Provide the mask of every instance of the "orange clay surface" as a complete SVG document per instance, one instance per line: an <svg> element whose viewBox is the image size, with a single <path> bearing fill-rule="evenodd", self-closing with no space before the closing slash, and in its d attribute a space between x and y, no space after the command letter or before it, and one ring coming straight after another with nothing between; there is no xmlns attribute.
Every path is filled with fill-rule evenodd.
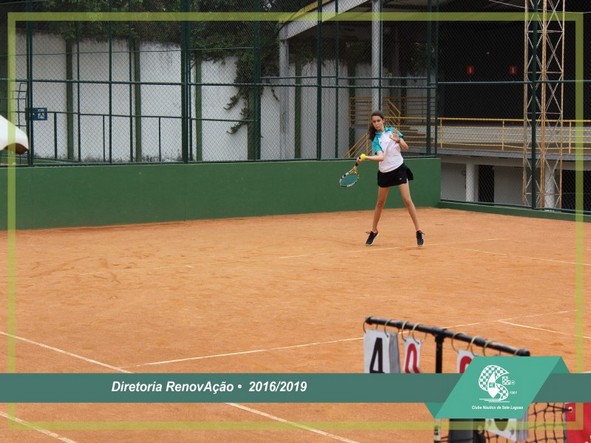
<svg viewBox="0 0 591 443"><path fill-rule="evenodd" d="M18 373L128 373L224 373L228 372L299 373L363 372L363 321L369 315L442 327L529 350L534 355L561 355L572 372L591 370L591 329L588 297L591 279L591 224L436 209L418 209L426 243L421 249L416 246L412 222L404 209L388 209L381 218L380 235L371 248L364 245L372 211L197 221L177 223L88 228L16 231L14 313L9 317L7 232L0 233L0 278L2 293L0 340L5 351L12 343L16 351L2 352L1 366L6 373L12 360ZM214 441L265 442L431 442L431 415L423 404L396 404L396 393L383 392L393 403L351 404L32 404L0 405L0 441L15 442L207 442ZM432 337L424 337L421 371L433 373L435 345ZM444 371L455 372L456 351L466 344L444 342Z"/></svg>

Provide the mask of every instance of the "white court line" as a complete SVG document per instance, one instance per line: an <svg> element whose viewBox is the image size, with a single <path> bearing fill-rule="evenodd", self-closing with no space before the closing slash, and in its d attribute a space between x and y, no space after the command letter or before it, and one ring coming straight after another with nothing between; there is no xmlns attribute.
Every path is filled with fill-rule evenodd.
<svg viewBox="0 0 591 443"><path fill-rule="evenodd" d="M555 311L543 313L539 313L527 315L523 315L518 317L511 317L503 319L497 319L486 321L477 322L465 324L461 324L449 326L445 327L450 330L451 328L456 329L461 327L472 326L476 326L505 321L510 321L514 319L521 319L539 317L550 315L566 314L569 313L576 312L576 310L566 310L564 311Z"/></svg>
<svg viewBox="0 0 591 443"><path fill-rule="evenodd" d="M335 440L350 443L356 443L355 441L346 439L337 435L331 434L321 430L313 428L263 412L259 410L234 403L225 403L226 405L249 412L253 414L268 418L294 427L300 429L315 433ZM75 354L41 343L28 339L10 334L0 331L0 335L13 338L18 340L63 354L83 361L111 369L118 372L132 374L133 372L107 364ZM52 434L51 431L39 429L37 430L48 435ZM76 443L71 440L63 440L63 441ZM0 410L0 415L5 415ZM14 420L20 420L15 417Z"/></svg>
<svg viewBox="0 0 591 443"><path fill-rule="evenodd" d="M62 436L53 432L36 426L28 422L0 411L0 416L13 421L21 425L45 435L53 438L60 441L68 443L76 443L75 441Z"/></svg>
<svg viewBox="0 0 591 443"><path fill-rule="evenodd" d="M499 322L505 324L518 327L535 330L553 333L572 337L576 337L578 335L574 334L566 333L560 331L552 330L544 328L537 327L524 325L516 323L506 321L502 320L499 320ZM582 336L582 338L587 339L591 339L591 337L587 336Z"/></svg>
<svg viewBox="0 0 591 443"><path fill-rule="evenodd" d="M263 349L259 349L220 354L206 355L205 356L189 357L181 359L162 361L146 363L134 366L135 367L157 365L190 361L224 357L243 355L281 350L293 349L313 346L338 343L361 340L362 338L351 338L320 342L315 342L303 344L278 347Z"/></svg>
<svg viewBox="0 0 591 443"><path fill-rule="evenodd" d="M117 371L125 373L131 373L131 372L91 359L75 354L41 343L21 337L0 331L0 335L1 335L15 339L53 351L84 361L88 363L97 365Z"/></svg>
<svg viewBox="0 0 591 443"><path fill-rule="evenodd" d="M532 260L542 261L561 264L591 266L591 264L587 263L579 263L575 261L571 261L559 260L544 258L534 257L528 256L516 255L512 253L502 253L494 252L472 249L465 248L465 250L485 254L501 256L505 257L518 258Z"/></svg>
<svg viewBox="0 0 591 443"><path fill-rule="evenodd" d="M245 411L256 413L270 419L294 426L298 428L340 441L348 443L356 443L356 441L345 438L333 435L321 430L316 429L305 425L291 422L276 416L258 411L246 406L238 404L233 403L229 403L229 404Z"/></svg>
<svg viewBox="0 0 591 443"><path fill-rule="evenodd" d="M405 246L385 247L380 247L360 245L360 247L355 249L347 249L347 255L358 253L377 252L395 250L403 250L408 249L412 250L419 249L427 249L427 247L442 246L452 246L475 243L505 241L508 239L500 238L491 238L489 239L484 239L460 241L456 242L438 243L427 243L422 247L406 245ZM332 251L312 253L313 254L306 254L283 256L277 257L280 259L286 259L307 257L338 254L342 254L343 250L332 250Z"/></svg>

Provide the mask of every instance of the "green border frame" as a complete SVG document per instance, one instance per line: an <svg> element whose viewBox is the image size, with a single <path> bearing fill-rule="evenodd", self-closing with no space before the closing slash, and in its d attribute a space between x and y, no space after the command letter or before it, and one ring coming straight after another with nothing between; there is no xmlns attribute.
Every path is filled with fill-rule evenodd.
<svg viewBox="0 0 591 443"><path fill-rule="evenodd" d="M273 21L277 22L300 21L415 21L462 22L525 21L525 13L499 12L478 13L474 12L430 13L384 12L380 13L364 12L359 13L351 12L337 13L319 11L295 13L231 13L118 13L112 12L80 13L76 12L50 13L28 12L8 13L8 78L9 90L14 87L16 63L16 23L23 21L219 21ZM317 429L365 430L433 430L434 422L335 422L295 423L284 424L264 422L100 422L37 422L24 424L9 419L9 429L29 429L37 427L47 430L206 430L271 430L282 429L301 430L311 426ZM7 195L7 307L8 371L16 374L16 172L14 151L8 151ZM583 198L583 124L578 122L576 129L575 145L576 155L575 163L576 199L575 203L576 247L576 292L575 296L576 316L576 372L582 372L584 363L583 320L584 297ZM567 12L564 20L575 23L576 119L582 122L584 114L583 92L584 62L583 13ZM15 417L16 404L8 404L8 418ZM12 120L14 113L12 102L8 102L8 121ZM540 13L530 13L529 18L533 20L542 18ZM16 136L10 130L9 141Z"/></svg>

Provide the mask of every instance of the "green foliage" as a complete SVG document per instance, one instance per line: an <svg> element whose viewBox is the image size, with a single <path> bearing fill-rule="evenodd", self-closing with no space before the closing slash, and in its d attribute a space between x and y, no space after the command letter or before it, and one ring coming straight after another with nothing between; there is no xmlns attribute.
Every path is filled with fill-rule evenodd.
<svg viewBox="0 0 591 443"><path fill-rule="evenodd" d="M220 36L207 32L207 28L202 31L201 37L194 35L192 40L198 46L195 50L195 60L222 60L229 56L236 56L236 74L234 79L237 91L228 101L225 109L231 109L242 102L246 104L241 111L242 121L230 129L231 134L235 132L253 117L250 108L254 90L258 90L262 94L262 87L258 88L255 84L260 84L262 77L278 75L278 28L276 24L267 22L255 23L230 22L223 25L231 27L231 31ZM255 48L257 37L260 45Z"/></svg>
<svg viewBox="0 0 591 443"><path fill-rule="evenodd" d="M253 117L251 109L254 89L262 93L262 89L252 85L260 82L259 76L278 76L278 38L279 24L271 22L247 22L229 21L224 23L214 22L201 22L193 24L191 36L193 55L196 62L207 60L219 61L231 57L236 57L236 75L234 81L236 85L237 91L228 101L225 109L231 109L244 101L245 105L241 111L241 122L230 128L230 132L234 133L248 122ZM197 12L229 12L282 11L286 2L260 0L257 8L257 0L245 1L205 0L197 3ZM255 47L258 41L259 47Z"/></svg>
<svg viewBox="0 0 591 443"><path fill-rule="evenodd" d="M99 41L105 41L110 38L137 39L142 41L179 42L179 24L174 22L163 23L135 22L128 23L124 22L84 21L82 22L47 22L42 25L37 25L37 29L59 34L68 42L73 43L80 39L93 39ZM181 0L49 0L39 3L35 10L50 12L162 12L179 10Z"/></svg>

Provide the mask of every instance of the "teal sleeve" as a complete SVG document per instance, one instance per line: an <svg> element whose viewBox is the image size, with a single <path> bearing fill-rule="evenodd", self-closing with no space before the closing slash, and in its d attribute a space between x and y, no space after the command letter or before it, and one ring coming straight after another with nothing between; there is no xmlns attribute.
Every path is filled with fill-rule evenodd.
<svg viewBox="0 0 591 443"><path fill-rule="evenodd" d="M379 143L377 135L373 140L372 145L373 154L375 155L380 151L382 151L382 149Z"/></svg>

